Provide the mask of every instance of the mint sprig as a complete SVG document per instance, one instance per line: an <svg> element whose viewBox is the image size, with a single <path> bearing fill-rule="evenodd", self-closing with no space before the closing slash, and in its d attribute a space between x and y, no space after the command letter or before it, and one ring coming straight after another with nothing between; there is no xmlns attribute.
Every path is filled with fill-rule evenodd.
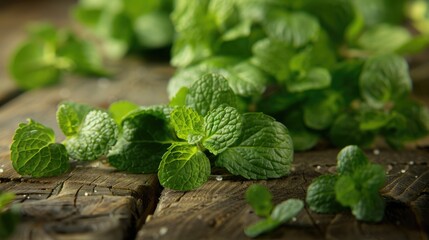
<svg viewBox="0 0 429 240"><path fill-rule="evenodd" d="M6 192L0 191L0 238L3 239L7 239L15 230L19 220L19 215L18 211L14 206L10 206L16 195L10 192Z"/></svg>
<svg viewBox="0 0 429 240"><path fill-rule="evenodd" d="M350 208L354 216L359 220L373 222L378 222L384 217L384 199L380 196L379 191L386 181L385 171L382 166L376 164L370 163L364 153L356 146L347 146L340 151L337 157L337 174L331 175L323 175L315 179L309 186L307 192L306 200L311 210L321 213L336 213L346 208Z"/></svg>
<svg viewBox="0 0 429 240"><path fill-rule="evenodd" d="M236 97L225 78L217 74L208 74L203 76L190 87L178 92L178 97L168 106L163 105L159 106L141 107L129 102L117 102L112 104L108 112L82 104L70 102L60 103L57 113L58 125L66 137L63 144L53 144L53 130L32 121L27 125L21 124L15 135L11 149L13 165L18 173L36 176L48 176L57 175L67 171L69 160L89 161L107 157L109 163L119 170L135 173L158 173L159 180L163 186L177 190L191 190L197 188L206 182L211 172L211 164L227 168L233 175L240 175L249 179L262 179L283 177L288 174L293 157L292 142L286 127L272 118L261 113L248 113L242 114L233 106L237 106ZM54 148L61 153L59 160L51 155L45 158L45 150ZM39 141L35 150L34 139L26 139L31 136L36 136ZM60 164L61 168L57 169L55 164Z"/></svg>
<svg viewBox="0 0 429 240"><path fill-rule="evenodd" d="M246 200L254 210L257 215L264 218L258 222L254 224L247 227L244 231L247 236L252 237L256 237L262 234L273 230L290 220L300 212L304 206L304 204L301 200L297 199L289 199L278 204L274 206L272 202L272 195L267 188L261 185L257 184L253 184L247 189L246 194Z"/></svg>

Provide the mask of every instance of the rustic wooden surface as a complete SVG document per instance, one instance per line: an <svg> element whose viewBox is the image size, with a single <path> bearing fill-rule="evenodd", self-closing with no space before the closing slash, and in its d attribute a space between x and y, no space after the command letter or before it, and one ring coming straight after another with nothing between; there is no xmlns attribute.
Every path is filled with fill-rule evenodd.
<svg viewBox="0 0 429 240"><path fill-rule="evenodd" d="M112 71L117 73L114 79L89 79L68 75L59 85L28 92L22 92L16 89L5 70L7 59L13 49L25 35L24 26L28 20L51 20L60 25L68 25L68 8L76 1L72 0L13 0L0 3L0 136L0 189L17 193L16 203L21 206L22 221L11 239L245 239L243 228L259 220L244 201L244 192L250 184L257 182L267 185L273 193L276 203L291 197L304 199L306 188L313 178L325 173L334 171L335 159L338 149L296 154L292 175L281 179L265 181L248 181L237 177L223 176L223 181L217 181L215 176L201 188L187 193L161 189L155 175L140 175L117 172L101 161L83 165L75 164L72 171L59 177L37 179L19 176L11 167L9 148L15 128L30 117L54 129L60 142L64 138L56 125L55 116L56 107L61 101L68 100L86 103L99 107L105 107L117 100L129 100L142 105L165 103L167 99L165 87L174 70L165 63L152 63L148 61L130 59L108 66ZM260 239L429 239L429 149L398 152L382 149L380 154L368 153L371 159L384 165L388 174L388 182L381 192L388 203L384 220L378 224L369 224L358 222L347 212L335 215L323 215L313 213L307 209L299 214L296 219ZM416 97L429 104L428 57L424 55L411 59ZM429 137L413 146L429 147Z"/></svg>
<svg viewBox="0 0 429 240"><path fill-rule="evenodd" d="M163 190L157 209L154 214L138 234L138 239L246 239L243 229L259 219L246 203L244 197L245 190L255 182L266 185L272 192L277 203L290 198L305 199L305 192L312 179L322 174L335 171L337 150L325 150L325 151L296 154L292 173L287 178L265 181L247 181L236 177L219 181L215 177L198 190L187 192L181 192L169 190ZM429 191L429 152L421 151L413 151L397 152L389 150L382 150L379 154L367 153L371 160L384 165L388 174L388 182L381 192L387 203L384 220L380 223L370 224L356 221L350 213L346 212L334 215L324 214L317 214L306 208L292 221L268 235L259 237L264 239L429 239L428 213Z"/></svg>

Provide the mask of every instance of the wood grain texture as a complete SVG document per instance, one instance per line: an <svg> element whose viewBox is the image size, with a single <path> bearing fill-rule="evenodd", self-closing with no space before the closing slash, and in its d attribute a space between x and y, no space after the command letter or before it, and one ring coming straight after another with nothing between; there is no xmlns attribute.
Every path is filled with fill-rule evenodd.
<svg viewBox="0 0 429 240"><path fill-rule="evenodd" d="M17 195L15 201L20 209L21 217L21 222L11 239L19 240L24 239L126 239L134 236L136 230L144 221L147 215L154 210L160 189L157 177L153 174L146 175L140 174L127 174L116 171L100 162L75 166L72 171L59 177L43 178L37 178L22 177L14 171L8 158L3 156L0 160L2 172L0 176L0 190L13 192Z"/></svg>
<svg viewBox="0 0 429 240"><path fill-rule="evenodd" d="M267 185L272 192L276 203L289 198L297 198L304 199L306 190L312 179L322 174L335 171L337 149L322 151L296 154L293 171L289 176L281 179L265 181L247 181L243 179L229 176L220 181L212 179L199 189L187 192L164 190L161 195L160 201L154 214L139 232L137 239L247 239L242 230L259 219L245 202L244 194L248 186L255 182ZM301 212L294 221L288 223L272 233L259 237L263 239L429 239L429 228L427 224L429 187L428 170L429 153L424 151L415 151L397 152L389 150L382 150L378 153L368 152L368 156L374 161L384 165L388 174L388 182L381 192L386 200L387 205L384 220L380 223L372 224L356 221L352 215L348 212L336 214L318 214L306 209Z"/></svg>

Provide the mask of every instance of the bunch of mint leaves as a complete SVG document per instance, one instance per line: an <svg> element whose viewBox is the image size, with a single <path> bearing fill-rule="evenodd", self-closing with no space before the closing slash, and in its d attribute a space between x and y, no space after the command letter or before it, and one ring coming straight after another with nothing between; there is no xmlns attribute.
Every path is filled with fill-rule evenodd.
<svg viewBox="0 0 429 240"><path fill-rule="evenodd" d="M16 208L10 206L15 197L14 193L0 191L0 238L3 239L7 239L14 231L19 220L19 216Z"/></svg>
<svg viewBox="0 0 429 240"><path fill-rule="evenodd" d="M101 39L103 49L107 56L115 59L122 57L129 52L139 52L151 49L158 49L170 46L173 40L174 34L174 29L169 16L173 6L172 0L80 0L73 10L73 15L76 20Z"/></svg>
<svg viewBox="0 0 429 240"><path fill-rule="evenodd" d="M59 175L68 171L71 159L82 161L95 160L107 155L108 162L117 169L134 173L158 173L160 183L165 187L177 190L191 190L199 187L207 181L213 166L226 168L230 173L250 179L258 179L279 178L289 173L293 155L293 146L291 138L286 127L269 116L262 113L240 113L237 109L237 99L225 78L216 74L208 74L203 76L189 88L183 88L169 105L141 107L129 102L118 102L111 105L108 111L97 109L79 103L65 102L58 107L57 116L58 125L67 138L61 143L56 143L53 130L33 120L20 124L15 133L11 147L11 157L14 169L21 174L36 177L43 177Z"/></svg>
<svg viewBox="0 0 429 240"><path fill-rule="evenodd" d="M327 139L335 145L343 147L352 144L370 146L378 136L382 136L393 148L401 148L405 142L415 140L429 133L429 110L409 97L412 85L405 59L400 56L418 52L428 46L429 36L423 32L415 36L400 24L404 22L409 1L365 0L280 1L206 0L195 2L184 0L177 0L172 15L177 37L173 44L171 64L179 68L168 84L168 93L173 96L184 86L189 86L205 72L216 72L226 77L235 93L241 97L241 101L246 110L264 111L287 125L294 141L295 150L306 150L312 148L322 139Z"/></svg>
<svg viewBox="0 0 429 240"><path fill-rule="evenodd" d="M262 185L258 184L252 184L247 190L245 196L246 200L254 210L255 214L264 219L254 224L249 226L244 230L246 235L250 237L256 237L261 234L271 231L275 229L295 216L303 209L304 205L303 201L296 199L289 199L280 203L275 206L272 201L272 195L266 187Z"/></svg>
<svg viewBox="0 0 429 240"><path fill-rule="evenodd" d="M376 222L381 221L384 215L385 204L383 199L380 195L379 191L386 181L385 170L381 165L371 163L359 147L352 145L344 148L340 151L337 157L337 173L322 175L312 181L307 190L306 202L311 210L320 213L336 213L344 210L350 208L354 216L359 220L371 222Z"/></svg>
<svg viewBox="0 0 429 240"><path fill-rule="evenodd" d="M59 82L64 73L69 72L83 75L96 76L108 76L107 71L103 68L101 59L95 47L90 42L84 41L68 30L62 29L57 29L53 26L46 23L33 25L29 27L28 38L18 46L10 60L8 68L11 75L19 87L26 90L43 87L49 85Z"/></svg>

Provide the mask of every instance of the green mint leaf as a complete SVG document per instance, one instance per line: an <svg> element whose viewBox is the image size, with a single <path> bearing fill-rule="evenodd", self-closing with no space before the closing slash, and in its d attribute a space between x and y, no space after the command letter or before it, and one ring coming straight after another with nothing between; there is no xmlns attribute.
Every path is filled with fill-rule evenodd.
<svg viewBox="0 0 429 240"><path fill-rule="evenodd" d="M346 175L340 177L339 178L333 187L335 188L336 197L337 201L341 203L344 206L348 206L352 207L357 204L360 200L361 196L361 192L358 189L358 187L354 180L352 176Z"/></svg>
<svg viewBox="0 0 429 240"><path fill-rule="evenodd" d="M344 148L338 153L337 158L337 172L340 174L352 174L358 169L367 165L369 161L364 153L359 147L354 145L351 145Z"/></svg>
<svg viewBox="0 0 429 240"><path fill-rule="evenodd" d="M370 28L361 35L357 41L357 44L362 48L374 54L378 54L389 53L394 52L411 40L411 34L403 27L386 24L380 24Z"/></svg>
<svg viewBox="0 0 429 240"><path fill-rule="evenodd" d="M177 93L171 99L169 105L172 106L185 106L186 104L186 97L189 91L189 88L185 87L181 87Z"/></svg>
<svg viewBox="0 0 429 240"><path fill-rule="evenodd" d="M71 158L84 161L91 160L95 160L102 156L107 154L110 149L116 142L118 134L118 128L116 123L109 115L109 114L100 110L92 110L86 115L84 120L78 133L67 138L64 143Z"/></svg>
<svg viewBox="0 0 429 240"><path fill-rule="evenodd" d="M331 76L328 70L324 68L315 67L311 69L303 75L296 76L287 80L286 86L289 92L301 92L311 90L322 89L330 86L331 82Z"/></svg>
<svg viewBox="0 0 429 240"><path fill-rule="evenodd" d="M377 222L381 221L384 215L385 204L384 201L378 193L374 194L375 193L362 193L360 200L357 204L352 207L352 212L355 217L359 220L371 222Z"/></svg>
<svg viewBox="0 0 429 240"><path fill-rule="evenodd" d="M58 124L65 136L71 136L77 134L85 117L93 108L87 105L71 102L64 102L58 106L56 116Z"/></svg>
<svg viewBox="0 0 429 240"><path fill-rule="evenodd" d="M288 128L293 142L294 150L297 151L302 151L310 149L318 143L320 136L315 132L305 126L303 120L303 115L301 111L295 110L296 111L291 111L285 116L284 123Z"/></svg>
<svg viewBox="0 0 429 240"><path fill-rule="evenodd" d="M171 44L173 39L174 33L174 28L169 17L169 14L164 12L158 11L154 11L147 14L142 15L135 19L134 24L134 31L140 45L146 48L159 48L167 46Z"/></svg>
<svg viewBox="0 0 429 240"><path fill-rule="evenodd" d="M242 134L238 140L226 150L219 155L216 164L225 168L234 175L240 175L249 179L259 179L276 178L288 175L293 157L293 147L292 140L286 127L271 117L260 113L247 113L242 115L243 121Z"/></svg>
<svg viewBox="0 0 429 240"><path fill-rule="evenodd" d="M391 54L372 57L367 60L362 71L359 81L360 92L362 97L369 105L380 109L384 104L404 98L411 92L412 83L408 71L408 66L404 58Z"/></svg>
<svg viewBox="0 0 429 240"><path fill-rule="evenodd" d="M194 83L189 90L186 100L187 105L195 109L200 115L205 116L209 111L214 109L224 104L234 107L236 106L236 97L233 91L229 86L228 82L225 78L220 75L216 74L207 74L203 76L202 75L201 79Z"/></svg>
<svg viewBox="0 0 429 240"><path fill-rule="evenodd" d="M57 83L60 79L61 73L55 65L55 50L53 45L48 44L38 41L33 41L29 40L29 41L22 43L15 51L10 60L8 68L10 73L19 87L26 90L37 88Z"/></svg>
<svg viewBox="0 0 429 240"><path fill-rule="evenodd" d="M176 190L186 191L195 189L199 187L207 181L210 174L210 162L203 152L198 149L198 147L185 144L173 144L163 156L158 171L158 177L162 186Z"/></svg>
<svg viewBox="0 0 429 240"><path fill-rule="evenodd" d="M189 144L194 144L200 142L205 135L204 122L204 118L197 113L194 109L183 106L182 107L178 107L172 111L170 118L171 124L173 126L176 133L178 137L182 139L187 140Z"/></svg>
<svg viewBox="0 0 429 240"><path fill-rule="evenodd" d="M339 211L343 208L339 202L336 199L335 185L338 179L338 175L323 175L313 180L313 181L309 186L307 190L306 201L309 206L310 210L320 213L335 213Z"/></svg>
<svg viewBox="0 0 429 240"><path fill-rule="evenodd" d="M302 12L287 13L287 12L278 10L269 13L267 20L263 24L266 32L270 39L287 43L291 45L295 48L301 47L317 39L320 27L318 21L312 16L306 13Z"/></svg>
<svg viewBox="0 0 429 240"><path fill-rule="evenodd" d="M139 108L139 106L138 105L134 103L129 101L121 100L122 101L118 101L111 104L110 103L109 110L108 110L112 117L118 125L121 125L123 119L131 112Z"/></svg>
<svg viewBox="0 0 429 240"><path fill-rule="evenodd" d="M263 70L274 76L279 82L283 82L289 77L290 71L289 64L288 64L296 52L296 51L293 47L286 43L272 40L265 38L255 43L252 48L253 56L251 62Z"/></svg>
<svg viewBox="0 0 429 240"><path fill-rule="evenodd" d="M285 223L287 221L291 219L295 216L303 209L304 205L303 201L298 199L289 199L285 201L284 201L277 205L276 205L271 214L271 218L281 223Z"/></svg>
<svg viewBox="0 0 429 240"><path fill-rule="evenodd" d="M257 184L252 184L246 191L245 196L246 200L250 205L257 215L261 217L269 217L274 206L273 207L272 199L272 195L268 189L265 186Z"/></svg>
<svg viewBox="0 0 429 240"><path fill-rule="evenodd" d="M374 164L369 164L360 168L359 168L354 171L353 175L344 175L340 177L335 185L336 197L339 202L344 206L349 206L357 219L365 221L372 221L376 222L381 220L384 214L384 202L379 193L379 189L385 184L385 170L380 165Z"/></svg>
<svg viewBox="0 0 429 240"><path fill-rule="evenodd" d="M207 148L210 152L216 155L224 151L236 141L239 137L241 133L242 127L242 119L240 114L235 108L227 106L223 106L210 111L204 118L205 126L205 137L202 142L203 146Z"/></svg>
<svg viewBox="0 0 429 240"><path fill-rule="evenodd" d="M244 233L245 231L246 236L251 237L256 237L264 233L269 232L275 229L279 226L281 225L281 223L271 218L266 218L254 224L249 226L250 227L245 228Z"/></svg>
<svg viewBox="0 0 429 240"><path fill-rule="evenodd" d="M153 173L157 172L163 155L171 144L175 141L174 133L169 125L166 117L161 109L156 110L150 109L142 109L144 110L135 111L122 120L122 130L118 141L108 153L108 162L114 167L120 170L135 173Z"/></svg>
<svg viewBox="0 0 429 240"><path fill-rule="evenodd" d="M11 158L14 169L21 175L29 175L35 177L46 177L59 175L65 172L69 169L69 158L65 147L61 144L55 143L55 138L53 130L42 125L30 119L27 123L21 123L15 133L11 147Z"/></svg>

